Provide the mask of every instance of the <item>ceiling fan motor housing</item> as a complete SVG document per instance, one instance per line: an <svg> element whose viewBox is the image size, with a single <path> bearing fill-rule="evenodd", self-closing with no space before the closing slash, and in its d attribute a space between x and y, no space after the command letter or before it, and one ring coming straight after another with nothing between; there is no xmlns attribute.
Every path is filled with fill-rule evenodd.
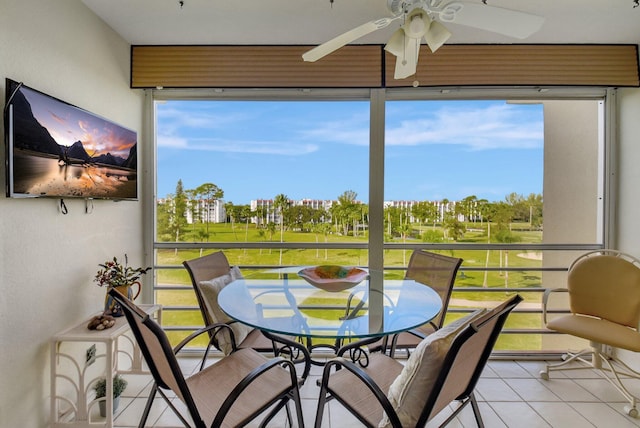
<svg viewBox="0 0 640 428"><path fill-rule="evenodd" d="M413 10L419 8L428 11L433 7L437 7L443 0L387 0L387 6L390 12L395 16L403 14L407 14Z"/></svg>

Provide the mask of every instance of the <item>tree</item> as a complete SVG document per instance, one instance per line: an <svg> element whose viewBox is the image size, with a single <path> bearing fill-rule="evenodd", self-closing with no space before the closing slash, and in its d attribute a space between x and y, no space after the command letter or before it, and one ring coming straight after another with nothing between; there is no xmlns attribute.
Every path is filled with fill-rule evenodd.
<svg viewBox="0 0 640 428"><path fill-rule="evenodd" d="M425 224L433 222L435 227L435 222L437 218L437 208L435 204L431 202L427 201L422 201L413 205L411 209L411 215L418 220L419 223Z"/></svg>
<svg viewBox="0 0 640 428"><path fill-rule="evenodd" d="M205 206L205 210L206 232L208 236L209 230L209 223L211 222L210 215L211 209L217 200L222 199L225 193L219 187L212 183L204 183L193 190L197 194L202 196Z"/></svg>
<svg viewBox="0 0 640 428"><path fill-rule="evenodd" d="M158 201L157 208L157 240L167 242L173 240L173 235L170 229L171 218L173 215L173 206L174 194L168 194L164 200Z"/></svg>
<svg viewBox="0 0 640 428"><path fill-rule="evenodd" d="M464 198L460 203L462 209L461 209L466 221L473 222L477 221L477 210L478 200L475 195L471 195Z"/></svg>
<svg viewBox="0 0 640 428"><path fill-rule="evenodd" d="M236 222L239 221L243 221L243 217L242 213L245 206L248 207L248 205L235 205L230 201L225 204L225 209L231 223L231 227L234 234L234 237L237 241Z"/></svg>
<svg viewBox="0 0 640 428"><path fill-rule="evenodd" d="M409 235L411 231L411 227L408 221L407 221L402 224L400 224L399 228L399 232L400 232L403 244L406 243L406 239L408 235ZM406 257L406 251L407 250L403 249L403 265L407 266Z"/></svg>
<svg viewBox="0 0 640 428"><path fill-rule="evenodd" d="M445 216L444 227L447 232L448 236L455 241L457 241L463 237L466 231L466 227L463 223L459 221L456 215L448 212Z"/></svg>
<svg viewBox="0 0 640 428"><path fill-rule="evenodd" d="M192 190L185 190L185 194L187 199L187 204L188 210L191 214L192 221L195 230L195 226L201 219L201 211L199 210L199 206L198 195L195 190L191 189Z"/></svg>
<svg viewBox="0 0 640 428"><path fill-rule="evenodd" d="M267 212L267 211L266 207L260 205L256 207L255 213L257 220L257 226L258 228L263 227L263 226L265 222L264 217L266 216Z"/></svg>
<svg viewBox="0 0 640 428"><path fill-rule="evenodd" d="M536 194L532 193L526 198L526 203L529 208L529 223L531 228L538 228L542 226L543 210L543 199L541 194Z"/></svg>
<svg viewBox="0 0 640 428"><path fill-rule="evenodd" d="M338 203L331 207L331 213L337 226L342 229L343 235L347 236L350 230L354 230L354 237L357 226L357 222L362 218L363 214L361 209L356 201L357 193L351 190L347 190L338 197Z"/></svg>
<svg viewBox="0 0 640 428"><path fill-rule="evenodd" d="M243 220L245 223L245 242L248 242L248 238L249 222L253 213L249 205L242 205L240 208L240 216ZM246 254L246 247L244 250L244 254Z"/></svg>
<svg viewBox="0 0 640 428"><path fill-rule="evenodd" d="M297 205L295 206L291 206L287 211L287 222L293 230L298 230L302 232L310 231L309 225L313 223L314 214L314 210L310 206L306 205Z"/></svg>
<svg viewBox="0 0 640 428"><path fill-rule="evenodd" d="M290 204L290 200L286 195L282 194L278 194L274 199L274 208L279 212L280 222L280 242L283 243L283 237L285 218L285 211L289 208ZM280 248L279 264L282 265L282 248Z"/></svg>
<svg viewBox="0 0 640 428"><path fill-rule="evenodd" d="M167 230L172 237L174 238L175 242L179 242L187 226L186 214L187 204L187 197L185 193L181 179L179 179L176 186L175 194L172 200L172 206L168 209ZM177 247L174 252L177 254Z"/></svg>
<svg viewBox="0 0 640 428"><path fill-rule="evenodd" d="M330 223L322 223L318 225L319 227L320 232L323 234L324 238L324 242L327 243L328 241L328 237L330 233L331 229L331 227ZM328 251L325 247L325 260L329 259L328 258Z"/></svg>
<svg viewBox="0 0 640 428"><path fill-rule="evenodd" d="M266 228L268 236L268 240L271 241L273 240L273 236L275 233L276 229L276 225L275 223L270 221L270 222L267 223ZM269 250L269 254L271 254L271 247Z"/></svg>
<svg viewBox="0 0 640 428"><path fill-rule="evenodd" d="M488 216L488 213L489 203L487 199L480 199L476 200L478 216L479 214L481 225Z"/></svg>

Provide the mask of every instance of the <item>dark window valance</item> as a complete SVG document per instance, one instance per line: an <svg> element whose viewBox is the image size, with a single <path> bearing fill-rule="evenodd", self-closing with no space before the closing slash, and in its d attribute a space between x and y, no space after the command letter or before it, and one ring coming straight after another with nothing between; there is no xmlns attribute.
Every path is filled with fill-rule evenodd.
<svg viewBox="0 0 640 428"><path fill-rule="evenodd" d="M305 88L366 88L411 86L415 80L422 86L601 86L609 87L640 86L637 45L445 45L434 54L426 46L422 47L416 75L404 80L393 80L395 57L385 52L382 45L349 45L314 63L303 62L301 55L311 46L133 46L131 54L131 87L136 88Z"/></svg>

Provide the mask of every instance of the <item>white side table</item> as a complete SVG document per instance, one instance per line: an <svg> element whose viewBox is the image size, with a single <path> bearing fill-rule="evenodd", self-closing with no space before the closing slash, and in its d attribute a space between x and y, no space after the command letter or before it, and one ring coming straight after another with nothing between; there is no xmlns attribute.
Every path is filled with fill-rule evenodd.
<svg viewBox="0 0 640 428"><path fill-rule="evenodd" d="M50 427L87 427L103 426L109 428L113 428L113 376L117 373L128 373L132 374L147 373L143 368L143 358L137 343L133 337L125 316L117 317L114 327L103 330L91 330L87 328L88 319L55 335L50 341L51 394ZM97 361L104 358L104 375L106 379L106 417L104 423L90 420L91 410L100 400L89 400L90 386L95 377L88 378L88 369L90 365L86 363L84 358L80 359L63 350L65 342L84 342L88 344L105 343L105 353L96 356ZM144 311L154 317L161 323L162 305L138 305ZM61 386L62 381L68 387L75 388L76 401L62 395ZM130 368L118 368L118 361L123 355L130 360ZM126 349L118 345L122 341L128 341L131 345ZM67 361L65 371L61 366L62 359ZM64 409L61 408L61 403L65 403ZM64 414L60 414L62 409Z"/></svg>

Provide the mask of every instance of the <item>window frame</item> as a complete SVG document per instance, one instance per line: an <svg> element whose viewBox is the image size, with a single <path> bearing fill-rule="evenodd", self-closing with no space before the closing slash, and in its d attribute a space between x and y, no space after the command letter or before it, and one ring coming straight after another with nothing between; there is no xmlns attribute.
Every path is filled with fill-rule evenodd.
<svg viewBox="0 0 640 428"><path fill-rule="evenodd" d="M155 125L156 121L156 103L168 100L236 100L305 101L330 100L334 101L365 100L370 102L369 198L369 240L366 246L368 250L372 289L382 289L382 277L384 269L384 251L390 250L426 248L440 250L472 248L477 249L495 249L508 245L512 249L529 249L532 245L518 244L409 244L384 242L384 169L385 147L385 107L387 101L418 100L497 100L512 99L537 101L552 100L600 100L604 102L601 127L602 142L598 156L601 168L599 188L603 191L598 233L601 237L601 242L587 245L561 244L534 245L540 249L576 251L604 248L615 248L615 236L617 144L616 115L617 93L614 88L585 87L475 88L441 87L437 88L315 89L157 89L145 90L145 131L143 135L148 136L143 161L146 174L143 186L144 247L148 264L156 266L155 251L160 248L187 248L189 243L159 243L155 241L156 231L156 172L157 146ZM234 244L209 242L197 244L203 248L252 248L242 243ZM142 301L155 302L155 278L153 287L144 287ZM319 247L314 242L295 247ZM273 243L274 247L287 248L288 244ZM382 302L371 301L372 306L382 306ZM371 293L373 297L383 293Z"/></svg>

